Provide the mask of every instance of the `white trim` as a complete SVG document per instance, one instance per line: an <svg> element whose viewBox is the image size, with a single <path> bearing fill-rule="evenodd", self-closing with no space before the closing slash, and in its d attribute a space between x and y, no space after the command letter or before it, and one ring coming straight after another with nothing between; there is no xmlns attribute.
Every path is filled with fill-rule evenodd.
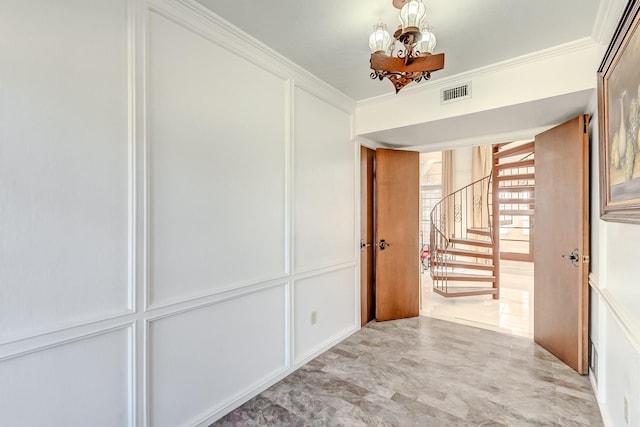
<svg viewBox="0 0 640 427"><path fill-rule="evenodd" d="M340 263L330 264L322 266L311 267L307 269L301 270L292 275L292 280L299 280L317 276L319 276L337 271L355 267L359 264L357 258L354 259Z"/></svg>
<svg viewBox="0 0 640 427"><path fill-rule="evenodd" d="M294 204L295 185L294 180L295 166L294 162L295 138L295 121L294 117L295 105L295 87L292 79L288 79L285 83L285 161L285 236L284 240L285 244L284 257L285 255L285 274L291 275L293 271L295 251L294 250L294 217L295 213Z"/></svg>
<svg viewBox="0 0 640 427"><path fill-rule="evenodd" d="M361 147L362 146L371 149L375 151L379 148L387 148L381 143L376 142L367 138L363 136L357 136L357 139Z"/></svg>
<svg viewBox="0 0 640 427"><path fill-rule="evenodd" d="M617 0L608 0L606 1L600 0L598 10L592 28L591 34L594 41L604 44L606 47L610 43L610 39L612 35L609 31L609 24L614 23L613 29L615 29L615 24L619 19L626 2Z"/></svg>
<svg viewBox="0 0 640 427"><path fill-rule="evenodd" d="M211 411L209 415L203 418L198 419L194 418L191 422L200 427L204 427L209 425L215 421L243 404L257 395L283 379L313 359L326 351L359 330L359 328L355 328L346 331L324 343L323 345L318 347L310 353L302 360L287 369L275 374L269 379L261 383L257 383L249 387L231 398ZM189 423L184 424L189 426Z"/></svg>
<svg viewBox="0 0 640 427"><path fill-rule="evenodd" d="M297 358L294 363L294 370L299 368L312 360L318 356L341 342L353 334L359 331L362 328L356 327L347 328L308 351Z"/></svg>
<svg viewBox="0 0 640 427"><path fill-rule="evenodd" d="M0 355L0 362L5 362L5 361L21 357L31 354L43 351L92 338L101 335L105 335L118 330L130 329L134 322L130 319L122 319L114 324L105 324L104 327L97 330L84 330L89 328L85 328L74 335L56 340L52 340L48 343L41 344L3 355Z"/></svg>
<svg viewBox="0 0 640 427"><path fill-rule="evenodd" d="M631 317L627 312L627 311L618 301L617 297L610 292L607 288L600 288L595 280L595 276L590 274L589 279L589 285L606 305L607 310L611 313L623 331L626 337L636 352L640 353L640 326Z"/></svg>
<svg viewBox="0 0 640 427"><path fill-rule="evenodd" d="M182 426L190 426L207 427L215 421L248 401L257 395L286 377L294 371L289 368L285 367L267 375L249 386L245 389L235 394L219 404L211 408L183 423Z"/></svg>
<svg viewBox="0 0 640 427"><path fill-rule="evenodd" d="M597 45L590 36L580 39L535 52L516 57L447 77L437 80L433 80L417 85L407 87L402 93L397 95L390 93L358 101L357 106L366 106L386 102L399 97L421 93L436 89L446 88L452 85L462 84L484 75L498 72L509 69L520 67L527 64L543 61L551 58L563 56L572 53L592 48Z"/></svg>
<svg viewBox="0 0 640 427"><path fill-rule="evenodd" d="M229 301L270 289L286 285L287 281L287 277L281 277L274 280L262 282L249 286L233 289L226 292L222 292L173 304L152 309L146 313L145 319L151 323L158 320L191 311L197 310Z"/></svg>
<svg viewBox="0 0 640 427"><path fill-rule="evenodd" d="M228 22L194 0L147 0L150 9L180 24L237 55L239 47L245 54L241 57L284 79L293 77L297 85L312 93L346 112L351 112L355 107L355 101L340 91L278 53L260 41Z"/></svg>
<svg viewBox="0 0 640 427"><path fill-rule="evenodd" d="M360 245L363 236L361 234L361 218L362 209L361 202L362 198L361 161L361 147L356 137L352 141L354 148L354 200L355 205L354 214L354 255L356 262L354 274L354 285L355 305L354 314L355 312L354 326L360 328L361 320L361 312L362 306L361 301L362 297L361 292L361 278L362 252Z"/></svg>

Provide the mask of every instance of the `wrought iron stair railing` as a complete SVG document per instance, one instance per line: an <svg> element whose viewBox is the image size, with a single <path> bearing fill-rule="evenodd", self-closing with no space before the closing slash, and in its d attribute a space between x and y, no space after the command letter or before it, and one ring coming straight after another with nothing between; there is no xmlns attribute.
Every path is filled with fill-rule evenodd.
<svg viewBox="0 0 640 427"><path fill-rule="evenodd" d="M499 282L496 276L496 266L498 262L494 259L496 252L494 238L493 219L492 174L462 188L448 195L435 205L430 214L430 244L431 264L430 272L433 282L433 291L445 297L491 294L496 299L499 295Z"/></svg>

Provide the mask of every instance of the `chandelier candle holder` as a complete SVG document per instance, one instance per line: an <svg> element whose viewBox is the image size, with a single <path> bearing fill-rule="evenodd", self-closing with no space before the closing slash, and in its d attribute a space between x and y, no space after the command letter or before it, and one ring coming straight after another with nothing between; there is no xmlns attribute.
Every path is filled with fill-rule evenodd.
<svg viewBox="0 0 640 427"><path fill-rule="evenodd" d="M369 39L369 44L371 51L370 65L373 71L369 77L382 80L386 77L393 83L397 94L405 86L410 83L430 79L431 73L444 68L444 53L433 54L436 44L436 37L425 23L426 9L421 0L393 0L393 6L400 9L399 19L401 24L394 33L392 37L386 29L386 25L382 23L377 24Z"/></svg>

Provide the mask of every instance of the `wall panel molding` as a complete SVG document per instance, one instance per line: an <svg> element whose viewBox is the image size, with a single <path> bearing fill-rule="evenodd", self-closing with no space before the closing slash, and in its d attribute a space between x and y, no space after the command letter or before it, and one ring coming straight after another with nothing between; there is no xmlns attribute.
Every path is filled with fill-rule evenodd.
<svg viewBox="0 0 640 427"><path fill-rule="evenodd" d="M249 35L218 16L194 0L148 0L150 8L180 19L184 23L206 33L214 42L236 54L239 47L246 57L258 65L270 70L283 78L292 78L299 85L328 102L336 103L344 112L351 112L355 107L355 101L301 67L282 56L260 41Z"/></svg>
<svg viewBox="0 0 640 427"><path fill-rule="evenodd" d="M0 308L0 323L8 322L0 332L0 348L18 348L24 340L35 342L51 334L73 333L76 328L121 318L134 313L135 273L134 249L135 243L134 222L134 123L132 64L135 54L132 48L132 0L89 2L77 11L80 16L101 15L94 20L75 21L61 10L70 4L40 5L38 14L30 13L28 24L21 20L24 12L19 2L2 11L11 24L6 28L13 36L6 41L15 44L17 40L27 49L9 49L3 53L15 65L4 76L12 90L3 95L12 102L12 125L6 128L8 145L5 157L28 172L29 179L16 177L6 179L7 199L3 199L4 188L0 187L0 199L7 214L2 217L14 225L3 233L8 256L1 280L8 290L3 299L12 302L9 308L28 304L29 317ZM88 51L85 63L74 55L90 44L110 48L94 61ZM113 208L120 197L127 202L118 206L111 219L96 214ZM101 88L93 92L94 100L83 99L79 94L92 85ZM28 51L34 64L47 63L50 67L32 66L26 63L22 51ZM72 39L67 32L84 29L83 38ZM72 267L68 253L83 259ZM90 280L87 264L99 266ZM98 286L109 276L119 276L106 286ZM107 81L115 86L111 94L103 89ZM107 70L98 66L101 59L113 67ZM43 285L48 280L57 282L57 288ZM56 44L56 55L47 48L47 44ZM71 125L61 124L69 116L73 116ZM104 245L99 256L93 245ZM30 46L40 36L39 30L48 35ZM77 90L64 90L71 84L77 84ZM99 227L110 228L108 233L101 233ZM118 72L104 79L104 72ZM96 160L104 156L106 165ZM15 173L0 165L7 174ZM68 31L57 31L56 25ZM101 297L94 291L105 291ZM39 286L42 292L32 292ZM58 309L49 310L48 304Z"/></svg>
<svg viewBox="0 0 640 427"><path fill-rule="evenodd" d="M624 332L630 342L638 353L640 354L640 327L627 312L627 310L617 301L617 297L606 288L601 288L597 280L593 274L589 274L589 281L590 287L605 305L608 313L611 313L613 318L614 318Z"/></svg>
<svg viewBox="0 0 640 427"><path fill-rule="evenodd" d="M163 306L276 279L286 274L287 147L286 134L287 80L228 52L203 34L153 10L149 15L148 107L151 229L150 272L148 292L149 310ZM218 68L221 61L228 67L238 68L233 77L248 80L241 86L229 85L227 71ZM234 99L233 103L214 103L209 99Z"/></svg>
<svg viewBox="0 0 640 427"><path fill-rule="evenodd" d="M39 420L38 424L49 422L53 419L62 422L81 421L88 422L90 418L96 416L91 425L109 425L117 419L117 425L135 426L135 394L134 371L132 364L134 358L135 346L132 323L127 324L62 340L58 342L25 351L0 359L0 374L5 379L14 375L20 375L20 381L0 391L0 420L7 425L24 425L10 423L28 417L33 422ZM77 400L71 401L58 398L60 393L74 393ZM15 400L27 395L30 397L29 401ZM107 407L116 404L117 399L124 405L118 407ZM95 376L94 381L87 379L88 374ZM122 386L126 394L123 403L122 394ZM50 364L49 369L44 369L43 364ZM112 369L111 373L105 373L103 369ZM90 406L97 412L87 412ZM115 348L116 343L125 348ZM121 349L125 353L117 353ZM117 338L117 334L124 334ZM1 371L8 368L8 372ZM123 408L127 414L122 413Z"/></svg>
<svg viewBox="0 0 640 427"><path fill-rule="evenodd" d="M149 321L149 354L148 363L149 375L152 379L149 392L151 421L154 425L192 425L283 373L288 371L287 354L285 346L288 327L286 312L288 289L286 283L217 304L213 304L195 309L172 313ZM216 327L225 324L229 327Z"/></svg>

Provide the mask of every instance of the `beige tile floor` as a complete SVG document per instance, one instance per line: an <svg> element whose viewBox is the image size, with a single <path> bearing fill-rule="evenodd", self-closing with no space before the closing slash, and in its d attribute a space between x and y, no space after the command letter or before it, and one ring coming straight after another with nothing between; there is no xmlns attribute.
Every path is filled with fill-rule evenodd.
<svg viewBox="0 0 640 427"><path fill-rule="evenodd" d="M421 281L422 297L420 314L426 316L524 337L533 338L533 263L502 260L501 265L501 300L494 300L490 295L449 298L442 297L432 291L432 282L428 271L422 274Z"/></svg>
<svg viewBox="0 0 640 427"><path fill-rule="evenodd" d="M213 424L220 427L279 426L301 426L462 427L530 427L543 426L556 427L603 426L602 419L588 378L581 376L529 339L421 316L415 318L384 322L371 322L351 336Z"/></svg>

